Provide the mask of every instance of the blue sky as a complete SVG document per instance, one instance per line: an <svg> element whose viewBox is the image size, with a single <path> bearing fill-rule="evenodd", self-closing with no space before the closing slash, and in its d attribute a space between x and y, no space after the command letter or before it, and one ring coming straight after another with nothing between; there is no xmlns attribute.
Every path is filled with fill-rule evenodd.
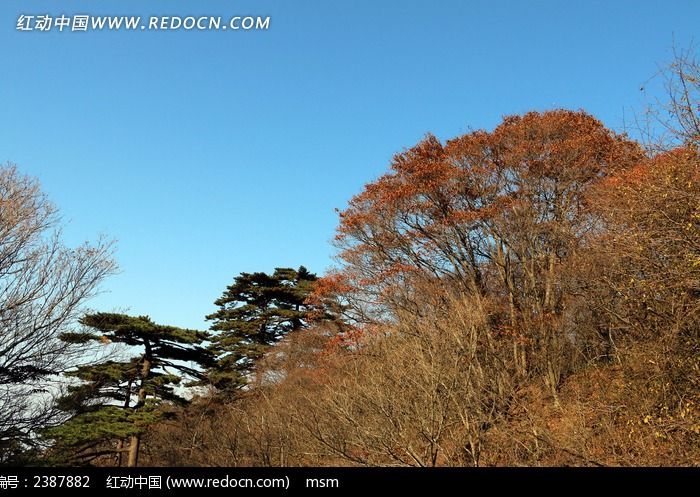
<svg viewBox="0 0 700 497"><path fill-rule="evenodd" d="M121 272L104 283L105 293L91 303L100 310L127 310L167 324L205 328L204 315L215 310L212 303L239 272L303 264L320 274L332 264L335 212L367 182L382 174L393 154L413 144L428 131L446 139L474 128L492 128L504 115L557 107L584 108L617 130L645 102L639 89L671 55L673 40L682 48L700 37L700 4L697 0L631 1L307 0L174 0L54 1L3 0L0 4L0 162L15 161L23 172L36 176L66 219L65 238L71 245L104 234L117 240L117 258ZM183 31L19 32L14 28L19 14L157 15L164 16L252 14L271 17L270 30L242 32Z"/></svg>

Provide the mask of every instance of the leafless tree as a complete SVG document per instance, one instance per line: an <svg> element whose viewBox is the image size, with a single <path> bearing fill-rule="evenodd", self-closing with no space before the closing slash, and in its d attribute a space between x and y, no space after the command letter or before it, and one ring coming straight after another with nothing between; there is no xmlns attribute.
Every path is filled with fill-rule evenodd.
<svg viewBox="0 0 700 497"><path fill-rule="evenodd" d="M695 52L695 46L685 48L673 47L673 60L660 68L658 72L649 80L649 84L659 80L663 86L664 97L649 99L649 103L643 117L636 117L634 127L641 134L648 149L653 153L668 150L676 146L689 144L700 145L700 63ZM641 89L646 92L646 83Z"/></svg>
<svg viewBox="0 0 700 497"><path fill-rule="evenodd" d="M51 403L47 397L58 374L75 363L85 352L60 340L60 335L71 328L87 300L94 295L101 281L115 270L111 242L100 240L95 244L86 243L76 248L68 248L61 242L60 219L56 209L41 190L38 181L19 173L13 164L0 165L0 442L0 452L8 440L31 436L33 431L49 422L52 416Z"/></svg>

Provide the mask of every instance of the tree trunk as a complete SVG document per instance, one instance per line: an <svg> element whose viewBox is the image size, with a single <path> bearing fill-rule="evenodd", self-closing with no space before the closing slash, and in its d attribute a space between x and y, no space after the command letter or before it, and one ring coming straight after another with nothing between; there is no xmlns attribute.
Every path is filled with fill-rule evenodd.
<svg viewBox="0 0 700 497"><path fill-rule="evenodd" d="M123 463L124 445L124 439L120 439L117 444L117 458L116 462L118 467L121 467ZM129 408L130 401L132 388L132 382L130 379L127 385L126 398L123 406L125 410Z"/></svg>
<svg viewBox="0 0 700 497"><path fill-rule="evenodd" d="M146 397L146 382L150 373L151 361L151 350L150 345L147 341L145 344L146 350L142 366L141 381L140 387L138 393L138 398L135 409L142 407L145 403ZM128 460L127 467L136 467L138 462L138 457L140 442L140 434L135 434L131 436L129 448Z"/></svg>
<svg viewBox="0 0 700 497"><path fill-rule="evenodd" d="M553 309L553 295L554 287L553 283L555 270L555 255L553 251L548 255L548 265L545 286L544 298L543 301L544 309L550 313Z"/></svg>
<svg viewBox="0 0 700 497"><path fill-rule="evenodd" d="M138 462L138 456L140 444L140 435L132 435L130 440L128 461L127 466L130 467L136 467Z"/></svg>

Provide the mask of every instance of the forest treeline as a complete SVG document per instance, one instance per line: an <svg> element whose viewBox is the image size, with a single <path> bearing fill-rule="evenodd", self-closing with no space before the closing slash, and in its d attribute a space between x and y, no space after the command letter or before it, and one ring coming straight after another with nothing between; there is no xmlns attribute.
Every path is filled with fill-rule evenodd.
<svg viewBox="0 0 700 497"><path fill-rule="evenodd" d="M114 269L109 242L66 249L58 237L56 212L35 182L8 166L0 172L0 464L134 466L295 466L696 465L700 458L700 66L690 52L680 53L664 74L669 97L646 114L663 133L643 144L608 128L587 112L558 109L505 117L493 131L474 131L444 142L431 135L393 157L388 173L365 186L341 213L335 241L339 264L320 278L303 267L239 274L214 303L209 331L190 330L154 323L149 317L83 311L85 301Z"/></svg>

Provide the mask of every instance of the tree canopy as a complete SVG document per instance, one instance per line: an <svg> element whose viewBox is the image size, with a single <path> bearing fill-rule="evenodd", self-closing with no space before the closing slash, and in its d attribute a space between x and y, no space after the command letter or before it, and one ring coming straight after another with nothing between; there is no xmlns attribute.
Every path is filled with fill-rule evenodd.
<svg viewBox="0 0 700 497"><path fill-rule="evenodd" d="M213 333L211 349L218 357L217 366L211 370L211 380L219 389L226 390L236 389L246 384L255 362L274 344L287 334L301 329L307 326L307 316L312 307L306 300L313 290L317 277L308 271L303 265L296 270L289 268L276 268L272 275L263 272L241 273L215 303L220 309L206 317L213 322L211 329Z"/></svg>

